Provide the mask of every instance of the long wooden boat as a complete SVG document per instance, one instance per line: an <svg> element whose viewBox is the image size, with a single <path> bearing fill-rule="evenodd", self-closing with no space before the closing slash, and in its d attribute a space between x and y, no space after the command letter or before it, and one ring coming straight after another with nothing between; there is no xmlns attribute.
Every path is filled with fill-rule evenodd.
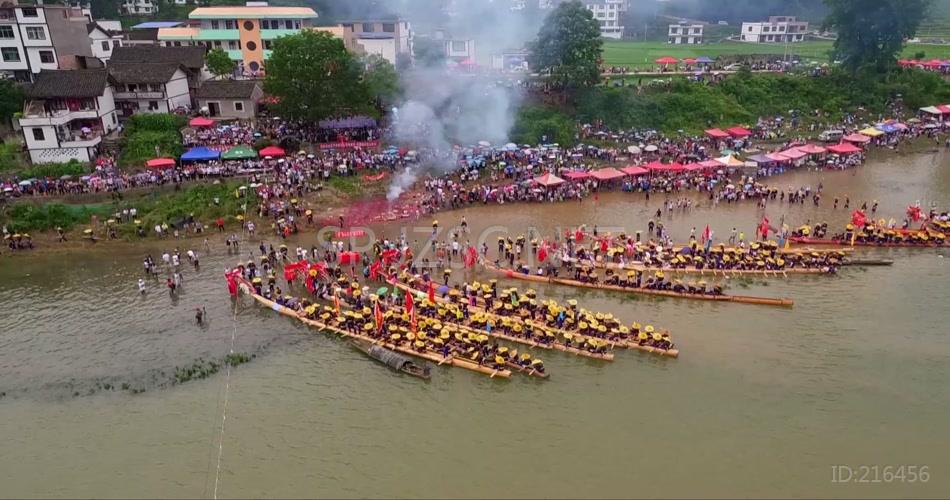
<svg viewBox="0 0 950 500"><path fill-rule="evenodd" d="M696 268L694 265L682 268L661 268L644 266L637 262L631 262L624 265L612 262L605 262L579 261L583 265L592 265L597 268L640 271L646 273L662 272L676 274L697 274L703 276L719 277L744 276L750 275L768 277L786 277L790 274L804 275L830 274L827 270L815 268L794 268L779 270L752 270Z"/></svg>
<svg viewBox="0 0 950 500"><path fill-rule="evenodd" d="M391 368L396 371L426 380L429 380L431 376L431 370L427 363L417 364L409 357L362 339L351 339L350 342L356 349L362 352L372 359Z"/></svg>
<svg viewBox="0 0 950 500"><path fill-rule="evenodd" d="M823 248L803 248L797 247L795 248L778 248L777 252L781 254L787 254L799 252L815 252L821 254L836 251L840 251L849 252L854 250L846 248L830 250ZM608 235L598 236L595 237L592 233L586 232L584 237L596 240L603 238L608 238L610 242L615 242L617 240L617 236ZM691 244L674 244L671 250L677 253L681 251L685 248L689 248ZM724 248L729 249L737 249L739 248L731 245ZM718 247L725 244L721 243L715 243L712 247ZM641 242L641 244L646 242Z"/></svg>
<svg viewBox="0 0 950 500"><path fill-rule="evenodd" d="M508 278L542 283L557 284L584 288L623 292L627 293L709 301L791 307L794 303L793 299L747 296L696 294L682 293L665 290L657 290L641 288L632 288L602 284L592 284L565 278L552 278L521 273L508 269L502 269L483 261L484 266L488 269L499 273Z"/></svg>
<svg viewBox="0 0 950 500"><path fill-rule="evenodd" d="M818 245L828 245L846 247L895 248L925 248L946 247L950 245L943 243L930 242L926 244L899 242L890 242L880 243L855 241L853 245L850 241L827 239L808 237L792 237L788 240L795 244Z"/></svg>
<svg viewBox="0 0 950 500"><path fill-rule="evenodd" d="M608 361L612 361L615 356L611 353L594 353L557 343L546 344L523 338L512 336L499 332L493 331L491 335L498 338L538 348L558 350L581 356ZM680 350L676 349L662 349L654 346L642 345L635 341L615 341L588 336L570 331L548 327L548 329L559 334L569 333L589 340L593 339L605 341L611 347L619 347L669 357L678 358ZM470 310L479 312L497 321L505 318L518 321L518 318L507 316L497 315L480 306L472 306ZM393 279L387 282L401 290L413 293L423 293L423 292L397 280ZM451 303L448 299L436 295L436 301L442 303Z"/></svg>
<svg viewBox="0 0 950 500"><path fill-rule="evenodd" d="M239 284L239 289L251 296L257 302L278 313L295 319L321 330L336 333L343 337L358 339L383 346L394 351L434 362L438 365L447 364L487 375L491 377L510 378L511 370L504 369L498 370L467 360L453 356L444 357L435 352L420 352L397 345L346 331L332 325L302 317L295 311L254 293L252 286L242 280Z"/></svg>
<svg viewBox="0 0 950 500"><path fill-rule="evenodd" d="M613 361L615 355L611 353L597 353L571 347L559 342L553 342L549 344L544 344L536 342L530 339L507 335L497 330L488 331L473 327L466 323L456 322L442 318L441 323L447 323L455 326L468 333L485 334L491 337L506 340L515 343L526 345L530 347L541 347L568 353L583 357L607 361ZM470 308L475 311L488 314L498 321L502 317L491 313L487 313L483 308ZM388 306L392 310L404 313L405 309L399 306ZM508 319L516 319L509 316Z"/></svg>

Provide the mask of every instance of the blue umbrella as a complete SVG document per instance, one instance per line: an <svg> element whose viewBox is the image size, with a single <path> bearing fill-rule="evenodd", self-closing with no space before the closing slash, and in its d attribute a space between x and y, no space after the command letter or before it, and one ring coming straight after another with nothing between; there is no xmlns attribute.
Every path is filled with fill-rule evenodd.
<svg viewBox="0 0 950 500"><path fill-rule="evenodd" d="M445 285L441 285L437 290L437 293L440 294L444 294L448 292L449 291L449 287Z"/></svg>
<svg viewBox="0 0 950 500"><path fill-rule="evenodd" d="M706 56L701 56L696 59L697 64L698 63L707 64L712 63L715 61L714 60Z"/></svg>

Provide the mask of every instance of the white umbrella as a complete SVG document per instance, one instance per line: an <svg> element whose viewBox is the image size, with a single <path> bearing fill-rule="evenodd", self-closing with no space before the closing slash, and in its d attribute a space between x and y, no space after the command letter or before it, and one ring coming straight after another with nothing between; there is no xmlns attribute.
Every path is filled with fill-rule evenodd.
<svg viewBox="0 0 950 500"><path fill-rule="evenodd" d="M5 192L12 192L13 190L13 188L11 187L6 187L2 190Z"/></svg>
<svg viewBox="0 0 950 500"><path fill-rule="evenodd" d="M479 141L478 144L479 146L484 147L489 147L491 146L490 142L486 141Z"/></svg>
<svg viewBox="0 0 950 500"><path fill-rule="evenodd" d="M19 185L22 186L28 186L32 184L31 181L27 180L26 180L19 182Z"/></svg>
<svg viewBox="0 0 950 500"><path fill-rule="evenodd" d="M654 152L658 151L658 147L654 145L649 145L645 147L644 151L649 152Z"/></svg>
<svg viewBox="0 0 950 500"><path fill-rule="evenodd" d="M641 153L641 149L639 147L635 146L629 146L627 149L628 152L635 155Z"/></svg>

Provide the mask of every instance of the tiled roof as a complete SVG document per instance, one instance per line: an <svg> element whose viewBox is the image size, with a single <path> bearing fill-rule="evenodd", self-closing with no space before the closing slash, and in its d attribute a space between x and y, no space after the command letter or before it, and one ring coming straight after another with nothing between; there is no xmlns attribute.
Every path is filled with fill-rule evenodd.
<svg viewBox="0 0 950 500"><path fill-rule="evenodd" d="M28 95L33 98L41 99L50 98L84 98L102 96L108 83L108 75L106 69L81 69L79 70L43 70L36 75L34 83L27 90Z"/></svg>
<svg viewBox="0 0 950 500"><path fill-rule="evenodd" d="M251 97L255 89L260 86L260 80L211 80L203 83L197 92L197 97L200 98L246 99Z"/></svg>

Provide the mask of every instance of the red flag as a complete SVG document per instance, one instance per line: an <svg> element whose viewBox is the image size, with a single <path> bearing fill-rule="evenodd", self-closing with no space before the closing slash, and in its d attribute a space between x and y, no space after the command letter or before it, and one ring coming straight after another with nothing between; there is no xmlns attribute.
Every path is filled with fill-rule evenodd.
<svg viewBox="0 0 950 500"><path fill-rule="evenodd" d="M472 267L476 264L478 259L477 254L475 247L467 247L466 254L464 258L464 265L467 267Z"/></svg>
<svg viewBox="0 0 950 500"><path fill-rule="evenodd" d="M228 286L229 293L235 296L237 295L238 287L237 279L241 276L241 272L239 269L235 269L225 274Z"/></svg>
<svg viewBox="0 0 950 500"><path fill-rule="evenodd" d="M435 304L435 287L434 282L430 281L429 283L428 290L428 299L431 303Z"/></svg>
<svg viewBox="0 0 950 500"><path fill-rule="evenodd" d="M369 270L370 274L369 276L371 280L376 280L378 275L381 270L382 265L381 261L376 260L371 266Z"/></svg>
<svg viewBox="0 0 950 500"><path fill-rule="evenodd" d="M584 240L584 234L582 230L578 229L575 233L575 240L576 242L580 242Z"/></svg>
<svg viewBox="0 0 950 500"><path fill-rule="evenodd" d="M407 289L405 297L405 308L410 317L410 323L412 331L415 331L416 327L416 314L415 310L412 296L411 291Z"/></svg>
<svg viewBox="0 0 950 500"><path fill-rule="evenodd" d="M538 252L538 256L539 262L543 262L547 259L547 254L546 245L542 245L539 250Z"/></svg>
<svg viewBox="0 0 950 500"><path fill-rule="evenodd" d="M863 227L866 223L866 214L861 210L855 210L852 214L852 218L851 220L853 225L858 228Z"/></svg>
<svg viewBox="0 0 950 500"><path fill-rule="evenodd" d="M600 246L601 252L602 252L606 253L608 249L608 240L607 238L603 238L600 242Z"/></svg>
<svg viewBox="0 0 950 500"><path fill-rule="evenodd" d="M381 331L383 327L383 315L380 306L379 301L376 301L374 307L374 315L376 323L377 331Z"/></svg>
<svg viewBox="0 0 950 500"><path fill-rule="evenodd" d="M339 297L336 295L334 295L334 304L336 312L338 318L341 314L341 307Z"/></svg>
<svg viewBox="0 0 950 500"><path fill-rule="evenodd" d="M702 240L703 244L711 238L711 230L708 224L707 224L702 234L701 240Z"/></svg>

